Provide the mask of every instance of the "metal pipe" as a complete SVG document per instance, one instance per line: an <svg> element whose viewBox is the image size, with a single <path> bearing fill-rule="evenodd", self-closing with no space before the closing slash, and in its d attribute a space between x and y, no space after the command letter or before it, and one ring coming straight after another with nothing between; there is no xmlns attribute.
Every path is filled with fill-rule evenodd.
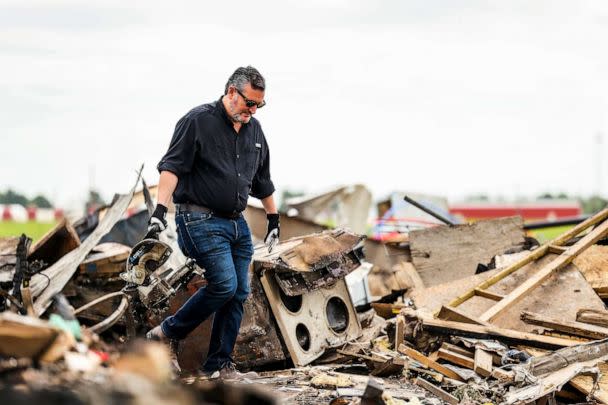
<svg viewBox="0 0 608 405"><path fill-rule="evenodd" d="M585 216L573 217L560 219L549 221L537 221L523 224L523 230L531 230L549 228L558 226L575 225L580 223L584 221L589 218L589 214Z"/></svg>
<svg viewBox="0 0 608 405"><path fill-rule="evenodd" d="M419 203L406 195L405 194L404 199L405 201L413 205L419 209L439 220L449 226L453 226L457 224L439 214L428 208Z"/></svg>
<svg viewBox="0 0 608 405"><path fill-rule="evenodd" d="M100 333L108 329L114 325L125 313L129 306L129 301L127 296L123 296L119 305L117 309L109 316L104 320L94 325L89 328L92 332L96 333Z"/></svg>
<svg viewBox="0 0 608 405"><path fill-rule="evenodd" d="M102 302L111 298L112 298L119 296L125 296L124 292L120 291L116 292L115 292L107 294L92 301L79 308L74 311L74 315L76 315Z"/></svg>

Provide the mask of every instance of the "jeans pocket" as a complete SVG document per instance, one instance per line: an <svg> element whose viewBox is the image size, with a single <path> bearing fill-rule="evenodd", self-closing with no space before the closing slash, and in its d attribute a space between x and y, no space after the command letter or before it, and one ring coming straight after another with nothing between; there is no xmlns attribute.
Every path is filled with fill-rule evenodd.
<svg viewBox="0 0 608 405"><path fill-rule="evenodd" d="M194 225L202 221L206 221L210 219L213 215L211 213L193 212L186 212L182 214L184 219L184 223L188 226L189 225Z"/></svg>

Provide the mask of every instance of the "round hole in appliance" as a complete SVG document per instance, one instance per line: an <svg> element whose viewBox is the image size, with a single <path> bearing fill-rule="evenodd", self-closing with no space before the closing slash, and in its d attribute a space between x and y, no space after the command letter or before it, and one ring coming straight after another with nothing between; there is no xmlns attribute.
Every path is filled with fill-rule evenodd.
<svg viewBox="0 0 608 405"><path fill-rule="evenodd" d="M347 328L349 323L349 316L348 309L345 303L341 298L337 297L333 297L328 300L326 307L326 317L329 325L332 330L336 333L340 333L344 332Z"/></svg>
<svg viewBox="0 0 608 405"><path fill-rule="evenodd" d="M306 326L300 323L296 326L296 336L298 343L303 350L306 351L310 348L311 342L310 332Z"/></svg>
<svg viewBox="0 0 608 405"><path fill-rule="evenodd" d="M297 313L301 309L302 305L302 295L290 296L286 295L279 287L280 297L283 304L287 310L293 313Z"/></svg>

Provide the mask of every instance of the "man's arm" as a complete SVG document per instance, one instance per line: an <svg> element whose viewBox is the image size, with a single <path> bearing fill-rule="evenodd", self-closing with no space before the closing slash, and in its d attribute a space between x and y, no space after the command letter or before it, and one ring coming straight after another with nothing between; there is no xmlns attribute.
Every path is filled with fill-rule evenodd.
<svg viewBox="0 0 608 405"><path fill-rule="evenodd" d="M261 199L262 204L267 214L275 214L278 212L276 206L273 196L273 194L272 194L267 197ZM160 189L159 192L160 194Z"/></svg>
<svg viewBox="0 0 608 405"><path fill-rule="evenodd" d="M169 171L161 171L160 176L158 188L157 203L162 205L168 207L171 201L172 196L177 186L178 182L178 177L173 173Z"/></svg>

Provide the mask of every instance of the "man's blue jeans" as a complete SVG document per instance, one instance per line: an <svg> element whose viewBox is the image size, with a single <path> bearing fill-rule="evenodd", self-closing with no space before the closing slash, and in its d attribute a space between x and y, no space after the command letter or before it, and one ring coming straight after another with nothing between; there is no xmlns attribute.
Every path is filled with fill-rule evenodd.
<svg viewBox="0 0 608 405"><path fill-rule="evenodd" d="M218 217L212 214L186 211L181 211L176 214L176 221L179 246L185 254L195 260L198 265L205 269L205 277L208 283L205 287L199 289L174 315L167 318L162 322L161 327L165 335L171 339L182 339L215 312L210 342L208 356L203 368L207 371L215 371L232 361L231 354L236 341L243 313L243 304L250 292L248 274L248 270L253 253L253 249L250 231L246 222L242 216L234 220Z"/></svg>

